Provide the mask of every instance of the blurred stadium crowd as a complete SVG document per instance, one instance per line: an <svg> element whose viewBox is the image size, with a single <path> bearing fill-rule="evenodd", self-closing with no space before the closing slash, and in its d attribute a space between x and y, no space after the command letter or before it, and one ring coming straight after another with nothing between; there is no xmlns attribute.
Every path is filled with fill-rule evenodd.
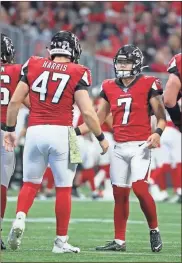
<svg viewBox="0 0 182 263"><path fill-rule="evenodd" d="M166 72L166 67L168 62L173 55L180 52L181 44L181 3L175 1L167 2L163 1L153 2L148 1L134 2L61 2L39 1L25 2L10 1L6 2L2 2L1 13L1 19L4 23L17 26L23 31L27 32L34 38L40 36L46 41L51 38L52 34L60 30L69 30L75 33L82 42L83 50L89 54L99 54L108 57L113 58L116 52L121 45L131 42L139 46L142 50L146 59L145 63L150 64L151 71L158 72ZM41 53L41 46L38 52Z"/></svg>

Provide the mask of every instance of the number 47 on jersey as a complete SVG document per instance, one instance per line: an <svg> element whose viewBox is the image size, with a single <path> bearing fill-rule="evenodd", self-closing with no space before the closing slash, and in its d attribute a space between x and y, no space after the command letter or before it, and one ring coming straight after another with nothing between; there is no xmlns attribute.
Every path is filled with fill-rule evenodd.
<svg viewBox="0 0 182 263"><path fill-rule="evenodd" d="M59 81L56 91L52 99L52 103L59 103L60 99L65 88L70 78L71 77L67 74L53 72L52 78L50 78L50 73L52 73L48 71L44 71L33 83L32 85L32 89L35 93L36 92L40 93L40 101L45 101L47 92L48 83L50 80L55 82L58 81Z"/></svg>

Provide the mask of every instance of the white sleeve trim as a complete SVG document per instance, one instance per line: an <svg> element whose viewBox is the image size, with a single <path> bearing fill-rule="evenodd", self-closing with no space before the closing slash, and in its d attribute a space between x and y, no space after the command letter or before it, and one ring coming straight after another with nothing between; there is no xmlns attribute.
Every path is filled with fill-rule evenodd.
<svg viewBox="0 0 182 263"><path fill-rule="evenodd" d="M174 57L174 59L170 64L167 70L168 72L171 68L176 67L176 59Z"/></svg>
<svg viewBox="0 0 182 263"><path fill-rule="evenodd" d="M30 59L28 59L22 67L21 70L21 74L23 77L24 73L24 70L28 65Z"/></svg>
<svg viewBox="0 0 182 263"><path fill-rule="evenodd" d="M157 90L158 90L155 80L152 85L152 89Z"/></svg>
<svg viewBox="0 0 182 263"><path fill-rule="evenodd" d="M90 84L88 78L88 74L86 70L82 78L82 80L84 80L89 87Z"/></svg>

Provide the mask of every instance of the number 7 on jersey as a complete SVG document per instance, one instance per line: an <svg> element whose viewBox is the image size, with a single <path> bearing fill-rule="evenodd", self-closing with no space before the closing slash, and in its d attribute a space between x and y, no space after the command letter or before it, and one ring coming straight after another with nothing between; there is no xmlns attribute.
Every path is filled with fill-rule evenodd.
<svg viewBox="0 0 182 263"><path fill-rule="evenodd" d="M129 115L131 111L131 106L132 98L130 97L128 98L121 98L117 100L118 104L116 105L121 106L122 106L123 103L125 103L124 108L124 112L122 120L122 124L126 124L128 123Z"/></svg>

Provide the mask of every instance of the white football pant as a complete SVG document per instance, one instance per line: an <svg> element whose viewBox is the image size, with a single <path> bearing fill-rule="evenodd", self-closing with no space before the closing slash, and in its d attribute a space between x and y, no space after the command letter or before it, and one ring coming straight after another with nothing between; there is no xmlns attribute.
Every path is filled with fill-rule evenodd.
<svg viewBox="0 0 182 263"><path fill-rule="evenodd" d="M8 188L11 176L12 176L15 168L15 156L14 152L10 152L6 151L4 147L3 146L3 139L5 131L1 130L1 185L3 185L7 188Z"/></svg>
<svg viewBox="0 0 182 263"><path fill-rule="evenodd" d="M151 153L150 149L147 148L143 149L140 145L144 143L144 141L132 141L134 142L115 143L112 149L111 163L110 167L110 171L111 183L114 185L122 187L131 187L133 182L135 182L139 180L145 179L148 171L149 169L151 157Z"/></svg>
<svg viewBox="0 0 182 263"><path fill-rule="evenodd" d="M77 164L71 164L69 160L69 149L68 128L67 126L51 125L35 125L37 126L32 126L27 129L26 139L25 143L23 159L23 182L31 182L37 184L41 184L44 173L49 163L53 174L56 187L71 187L75 174Z"/></svg>

